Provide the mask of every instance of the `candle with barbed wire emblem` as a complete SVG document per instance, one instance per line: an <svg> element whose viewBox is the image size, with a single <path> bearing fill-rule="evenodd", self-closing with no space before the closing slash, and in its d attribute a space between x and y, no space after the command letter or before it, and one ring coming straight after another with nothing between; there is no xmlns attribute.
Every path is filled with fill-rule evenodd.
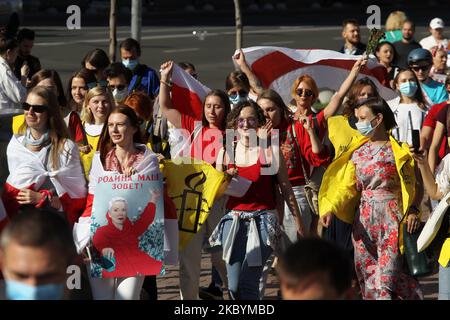
<svg viewBox="0 0 450 320"><path fill-rule="evenodd" d="M208 214L210 207L206 200L202 197L202 192L196 189L206 182L206 176L204 172L199 172L186 176L185 183L186 188L181 195L173 198L181 198L181 207L176 211L179 211L179 230L192 233L196 233L200 224L201 227L200 219L201 214ZM207 202L208 211L203 210L202 207L203 202ZM195 180L199 180L196 183Z"/></svg>

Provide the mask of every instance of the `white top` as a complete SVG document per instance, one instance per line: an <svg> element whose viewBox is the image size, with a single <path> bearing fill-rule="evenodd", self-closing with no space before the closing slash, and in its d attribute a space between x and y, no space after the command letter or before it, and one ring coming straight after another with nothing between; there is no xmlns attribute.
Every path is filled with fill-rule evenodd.
<svg viewBox="0 0 450 320"><path fill-rule="evenodd" d="M431 48L432 48L439 45L441 47L447 48L448 44L448 40L449 39L445 38L442 40L438 41L431 35L427 37L422 39L419 43L424 49L431 50Z"/></svg>
<svg viewBox="0 0 450 320"><path fill-rule="evenodd" d="M7 113L12 109L21 109L21 103L25 101L27 92L25 87L21 83L14 74L13 71L6 61L6 60L0 57L0 113Z"/></svg>
<svg viewBox="0 0 450 320"><path fill-rule="evenodd" d="M420 108L416 103L408 104L404 103L400 103L400 96L387 102L394 114L398 127L392 130L392 134L398 141L407 143L412 146L412 133L411 129L421 130L422 124L428 111ZM409 113L411 113L413 128L411 128L409 117Z"/></svg>
<svg viewBox="0 0 450 320"><path fill-rule="evenodd" d="M450 154L447 154L442 160L435 170L435 179L438 186L438 188L443 195L447 194L450 190Z"/></svg>
<svg viewBox="0 0 450 320"><path fill-rule="evenodd" d="M98 125L94 124L84 123L84 128L86 133L90 136L95 137L100 135L103 128L104 124Z"/></svg>

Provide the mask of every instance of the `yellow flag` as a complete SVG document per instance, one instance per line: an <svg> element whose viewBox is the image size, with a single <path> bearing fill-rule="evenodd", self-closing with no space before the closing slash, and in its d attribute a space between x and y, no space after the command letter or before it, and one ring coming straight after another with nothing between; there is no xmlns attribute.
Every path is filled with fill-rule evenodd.
<svg viewBox="0 0 450 320"><path fill-rule="evenodd" d="M190 241L201 228L203 224L206 220L213 205L214 200L219 188L224 180L224 174L218 171L208 163L197 160L194 165L193 159L187 158L182 158L181 164L176 164L171 161L164 161L164 166L163 173L166 180L168 194L174 203L177 211L179 231L179 249L183 250L184 246ZM188 161L193 162L190 165Z"/></svg>

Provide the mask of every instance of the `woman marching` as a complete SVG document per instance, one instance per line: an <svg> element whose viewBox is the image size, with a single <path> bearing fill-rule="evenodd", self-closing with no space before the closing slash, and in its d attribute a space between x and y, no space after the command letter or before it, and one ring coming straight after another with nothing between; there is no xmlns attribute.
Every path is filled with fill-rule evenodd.
<svg viewBox="0 0 450 320"><path fill-rule="evenodd" d="M134 111L126 106L115 108L105 120L107 125L103 127L101 138L99 142L98 150L95 154L93 159L89 182L89 192L87 200L86 208L79 222L81 228L89 226L91 222L92 208L94 200L98 177L111 172L122 174L128 177L136 173L145 172L160 172L157 156L141 142L141 137L138 119ZM93 296L95 300L138 300L144 280L144 276L134 276L136 277L114 278L96 278L90 277ZM161 264L159 261L155 268L161 268ZM79 246L81 248L87 244L80 243Z"/></svg>
<svg viewBox="0 0 450 320"><path fill-rule="evenodd" d="M172 86L170 82L174 64L171 60L161 65L161 84L159 96L159 101L163 116L178 129L185 129L190 133L189 142L191 158L202 160L210 164L215 164L218 153L223 146L223 137L226 126L226 118L230 110L230 106L229 99L226 93L220 90L213 90L207 94L203 103L203 113L201 122L186 114L182 114L178 110L174 108L170 94ZM223 214L224 210L224 198L215 202L206 221L201 229L180 253L180 284L181 298L190 300L198 299L201 258L201 252L205 232L208 237L219 221ZM211 256L213 266L217 269L222 279L226 279L226 271L223 262L220 258L220 253L214 252Z"/></svg>
<svg viewBox="0 0 450 320"><path fill-rule="evenodd" d="M82 213L85 204L86 190L86 183L82 171L77 147L69 138L67 129L61 116L60 109L56 96L53 91L38 85L30 91L23 105L25 121L19 129L19 134L13 136L8 146L7 155L10 174L5 185L3 200L6 210L10 216L13 216L21 205L31 204L37 207L51 207L56 210L65 212L69 222L74 223Z"/></svg>
<svg viewBox="0 0 450 320"><path fill-rule="evenodd" d="M342 220L353 225L352 236L354 248L355 267L363 299L423 299L417 280L404 273L402 266L403 241L401 235L405 226L410 233L416 231L419 225L418 208L422 194L416 183L413 159L407 145L401 145L388 133L396 126L394 114L383 99L371 98L356 105L357 128L361 136L329 166L324 176L319 195L319 203L321 222L325 227L329 226L333 214Z"/></svg>
<svg viewBox="0 0 450 320"><path fill-rule="evenodd" d="M84 130L86 134L86 138L88 145L86 148L81 148L80 155L85 175L88 177L91 166L92 160L98 144L102 130L109 114L114 105L114 100L110 91L105 87L96 86L89 90L85 97L81 114L81 118Z"/></svg>
<svg viewBox="0 0 450 320"><path fill-rule="evenodd" d="M252 181L251 186L241 198L230 196L226 204L227 214L223 217L210 238L211 246L223 247L223 255L227 268L229 290L231 298L240 300L260 298L259 287L264 265L274 249L278 250L280 231L276 209L275 192L278 184L281 189L284 199L295 216L298 236L302 237L304 232L299 209L288 176L286 166L279 153L279 149L271 146L263 148L259 144L255 134L265 122L264 112L255 102L247 101L237 105L227 118L227 128L237 130L240 139L234 142L234 150L222 150L218 155L216 167L219 171L226 171L226 175L230 178L234 175L238 175ZM310 129L310 123L307 119L304 126Z"/></svg>

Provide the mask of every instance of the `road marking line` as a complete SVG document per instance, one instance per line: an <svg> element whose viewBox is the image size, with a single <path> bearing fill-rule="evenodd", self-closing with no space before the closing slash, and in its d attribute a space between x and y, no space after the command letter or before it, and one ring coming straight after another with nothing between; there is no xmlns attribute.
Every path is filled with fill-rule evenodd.
<svg viewBox="0 0 450 320"><path fill-rule="evenodd" d="M261 43L261 45L265 45L269 46L274 45L287 44L294 43L294 41L277 41L273 42L265 42Z"/></svg>
<svg viewBox="0 0 450 320"><path fill-rule="evenodd" d="M169 53L186 52L197 51L201 49L198 48L187 48L183 49L175 49L167 50L163 50L164 53Z"/></svg>

